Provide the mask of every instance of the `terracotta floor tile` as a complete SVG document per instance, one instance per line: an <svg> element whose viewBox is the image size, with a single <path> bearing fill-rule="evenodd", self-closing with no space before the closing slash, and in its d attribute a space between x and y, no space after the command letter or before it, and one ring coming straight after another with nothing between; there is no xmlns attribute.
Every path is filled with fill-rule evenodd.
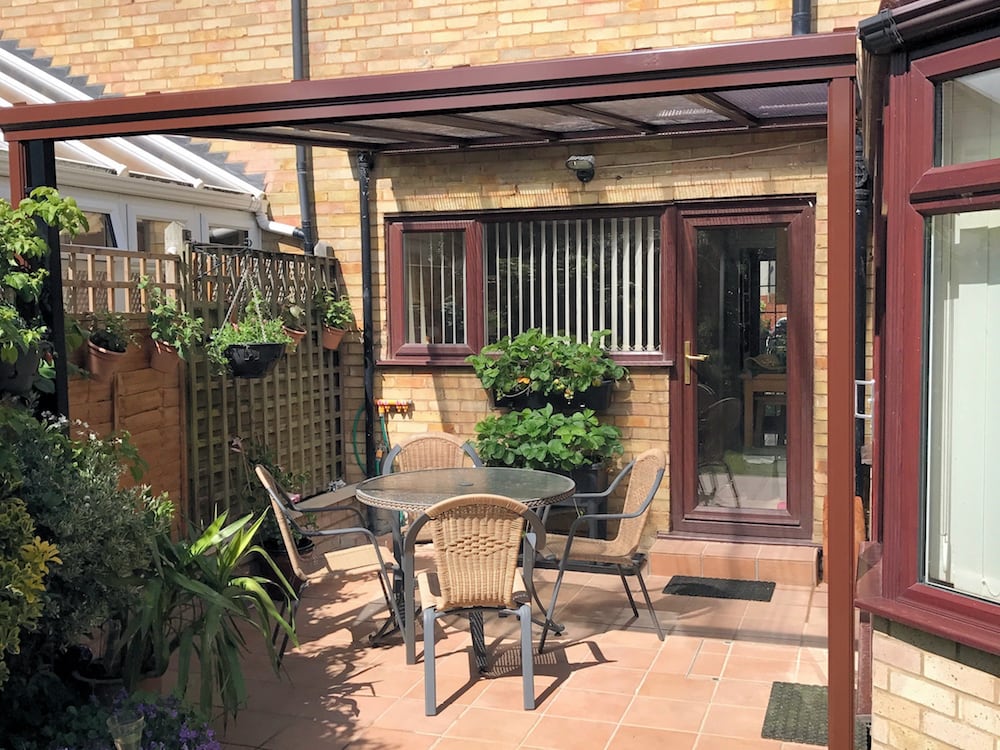
<svg viewBox="0 0 1000 750"><path fill-rule="evenodd" d="M623 725L618 728L605 750L636 750L636 748L662 748L672 750L693 750L697 739L698 735L693 733L651 728Z"/></svg>
<svg viewBox="0 0 1000 750"><path fill-rule="evenodd" d="M699 702L707 705L712 699L716 689L717 681L710 678L694 677L664 673L649 673L638 691L640 696Z"/></svg>
<svg viewBox="0 0 1000 750"><path fill-rule="evenodd" d="M616 723L600 722L574 718L544 715L523 741L521 747L549 750L566 750L570 747L574 750L603 750L616 728Z"/></svg>
<svg viewBox="0 0 1000 750"><path fill-rule="evenodd" d="M443 734L449 737L460 737L469 740L483 740L495 742L509 743L515 746L521 743L541 717L541 713L534 711L509 711L496 709L480 708L473 706L456 719Z"/></svg>
<svg viewBox="0 0 1000 750"><path fill-rule="evenodd" d="M711 704L708 709L701 731L704 735L715 735L745 739L760 739L766 707L741 707L716 704Z"/></svg>
<svg viewBox="0 0 1000 750"><path fill-rule="evenodd" d="M724 705L765 708L769 701L772 682L734 679L722 679L717 682L716 689L712 697L712 703Z"/></svg>
<svg viewBox="0 0 1000 750"><path fill-rule="evenodd" d="M567 686L577 689L626 694L631 695L637 691L643 679L645 673L641 670L624 669L603 665L599 668L577 671L567 680Z"/></svg>
<svg viewBox="0 0 1000 750"><path fill-rule="evenodd" d="M450 727L457 717L465 708L457 705L453 710L440 711L436 716L426 717L424 710L424 702L422 698L400 698L374 721L373 726L384 729L389 729L427 734L442 734Z"/></svg>
<svg viewBox="0 0 1000 750"><path fill-rule="evenodd" d="M700 729L707 708L705 703L666 699L654 697L637 696L623 717L622 723L631 726L640 726L697 733Z"/></svg>
<svg viewBox="0 0 1000 750"><path fill-rule="evenodd" d="M437 740L437 744L433 745L433 750L470 750L470 745L468 740L464 738L455 738L445 737ZM483 748L483 750L511 750L512 746L508 743L502 743L492 742L480 739L476 741L476 748Z"/></svg>
<svg viewBox="0 0 1000 750"><path fill-rule="evenodd" d="M372 727L364 730L345 748L350 747L392 748L394 750L429 750L439 740L436 736L420 734L403 730L388 729L377 727ZM281 749L286 750L294 746L288 745Z"/></svg>
<svg viewBox="0 0 1000 750"><path fill-rule="evenodd" d="M766 739L736 738L702 735L695 746L695 750L782 750L787 746L778 741ZM813 750L819 750L818 746L808 746Z"/></svg>
<svg viewBox="0 0 1000 750"><path fill-rule="evenodd" d="M570 718L583 717L596 721L618 723L633 700L634 696L587 690L578 690L566 688L561 690L545 703L544 710L546 715Z"/></svg>
<svg viewBox="0 0 1000 750"><path fill-rule="evenodd" d="M796 660L778 659L762 659L734 656L727 663L723 674L723 678L765 681L794 681L797 671L797 664Z"/></svg>
<svg viewBox="0 0 1000 750"><path fill-rule="evenodd" d="M689 674L698 676L709 677L720 677L728 658L728 653L721 653L703 652L698 654L691 666Z"/></svg>

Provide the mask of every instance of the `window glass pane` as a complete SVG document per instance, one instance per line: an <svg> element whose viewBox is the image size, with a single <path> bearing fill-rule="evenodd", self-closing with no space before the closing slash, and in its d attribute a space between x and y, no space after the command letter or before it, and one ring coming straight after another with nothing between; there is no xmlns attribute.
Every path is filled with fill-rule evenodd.
<svg viewBox="0 0 1000 750"><path fill-rule="evenodd" d="M462 344L466 341L465 250L465 236L463 231L443 231L439 232L406 232L403 237L404 297L406 313L406 343L433 344Z"/></svg>
<svg viewBox="0 0 1000 750"><path fill-rule="evenodd" d="M85 211L84 213L88 222L89 228L86 232L81 232L71 239L67 232L60 232L60 243L92 247L112 248L117 246L115 239L110 214Z"/></svg>
<svg viewBox="0 0 1000 750"><path fill-rule="evenodd" d="M965 76L938 84L940 108L939 123L938 164L941 166L1000 158L1000 70L990 70Z"/></svg>
<svg viewBox="0 0 1000 750"><path fill-rule="evenodd" d="M996 494L1000 483L1000 461L996 461L996 446L1000 445L1000 323L1000 211L990 210L930 218L929 280L927 334L926 432L924 444L925 478L925 502L924 577L927 582L986 600L1000 601L1000 547L994 538L1000 525L1000 503Z"/></svg>
<svg viewBox="0 0 1000 750"><path fill-rule="evenodd" d="M223 245L248 247L249 234L246 229L227 227L220 227L212 226L209 230L209 242Z"/></svg>
<svg viewBox="0 0 1000 750"><path fill-rule="evenodd" d="M527 220L484 224L484 251L486 339L490 343L535 327L549 334L567 334L586 341L594 330L610 329L612 334L604 343L610 350L625 352L654 352L660 350L660 247L659 222L656 216L632 216L590 219Z"/></svg>
<svg viewBox="0 0 1000 750"><path fill-rule="evenodd" d="M139 219L136 224L137 232L137 250L141 252L164 253L166 249L165 233L171 222L147 219Z"/></svg>

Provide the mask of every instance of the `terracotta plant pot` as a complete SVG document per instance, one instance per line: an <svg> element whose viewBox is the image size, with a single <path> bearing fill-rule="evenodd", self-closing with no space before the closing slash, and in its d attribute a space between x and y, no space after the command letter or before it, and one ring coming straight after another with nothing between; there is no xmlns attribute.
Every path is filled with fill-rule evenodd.
<svg viewBox="0 0 1000 750"><path fill-rule="evenodd" d="M321 341L324 349L335 351L337 350L347 330L342 329L332 328L324 325L322 329Z"/></svg>
<svg viewBox="0 0 1000 750"><path fill-rule="evenodd" d="M307 332L303 329L291 328L287 326L283 326L284 332L292 338L292 342L286 346L286 351L291 352L295 350L306 335Z"/></svg>
<svg viewBox="0 0 1000 750"><path fill-rule="evenodd" d="M98 346L88 339L87 346L87 368L94 380L100 382L110 382L124 360L125 353L111 351Z"/></svg>
<svg viewBox="0 0 1000 750"><path fill-rule="evenodd" d="M152 341L152 345L150 351L150 368L168 374L176 373L180 362L180 358L176 348L159 341Z"/></svg>

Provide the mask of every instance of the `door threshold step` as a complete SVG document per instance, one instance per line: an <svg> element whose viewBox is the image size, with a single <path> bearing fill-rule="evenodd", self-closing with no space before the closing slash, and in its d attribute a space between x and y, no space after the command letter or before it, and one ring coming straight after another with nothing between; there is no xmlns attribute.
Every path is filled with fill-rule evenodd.
<svg viewBox="0 0 1000 750"><path fill-rule="evenodd" d="M773 545L749 542L745 543L666 538L656 540L648 552L650 574L662 576L682 575L718 578L769 581L787 585L816 587L819 580L818 571L819 547L806 545Z"/></svg>

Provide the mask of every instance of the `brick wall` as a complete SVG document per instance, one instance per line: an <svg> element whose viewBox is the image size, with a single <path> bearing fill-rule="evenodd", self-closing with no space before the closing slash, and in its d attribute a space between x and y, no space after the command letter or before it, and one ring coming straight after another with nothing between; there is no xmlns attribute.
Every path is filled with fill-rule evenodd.
<svg viewBox="0 0 1000 750"><path fill-rule="evenodd" d="M891 622L876 619L873 643L872 750L886 750L900 748L927 750L997 750L1000 746L1000 712L996 709L1000 698L1000 657L980 652Z"/></svg>
<svg viewBox="0 0 1000 750"><path fill-rule="evenodd" d="M385 213L409 211L582 206L783 194L817 194L815 312L814 540L821 539L821 498L826 494L826 220L824 131L798 133L661 139L640 143L608 143L592 149L599 165L594 181L582 186L562 164L570 151L565 147L484 153L380 157L375 166L375 342L383 347L385 286L382 227ZM347 3L313 0L309 4L309 44L312 78L335 77L495 63L786 36L790 33L792 0L583 0L482 2L393 0L375 3ZM230 0L7 0L3 34L119 95L286 81L292 78L290 1ZM489 405L469 370L425 371L384 367L378 374L375 398L413 399L416 407L410 417L392 417L391 437L434 426L468 436ZM317 148L314 156L319 237L333 245L360 318L361 263L357 182L344 152ZM637 370L627 400L617 399L612 419L625 431L629 456L655 444L668 448L666 372ZM264 175L275 220L299 223L294 151L291 147L217 141L213 146ZM347 480L356 482L362 472L350 457L353 417L363 397L361 347L355 340L344 348L348 452ZM817 0L814 11L817 32L851 27L877 11L878 1ZM653 513L654 528L668 528L668 489L665 481Z"/></svg>

